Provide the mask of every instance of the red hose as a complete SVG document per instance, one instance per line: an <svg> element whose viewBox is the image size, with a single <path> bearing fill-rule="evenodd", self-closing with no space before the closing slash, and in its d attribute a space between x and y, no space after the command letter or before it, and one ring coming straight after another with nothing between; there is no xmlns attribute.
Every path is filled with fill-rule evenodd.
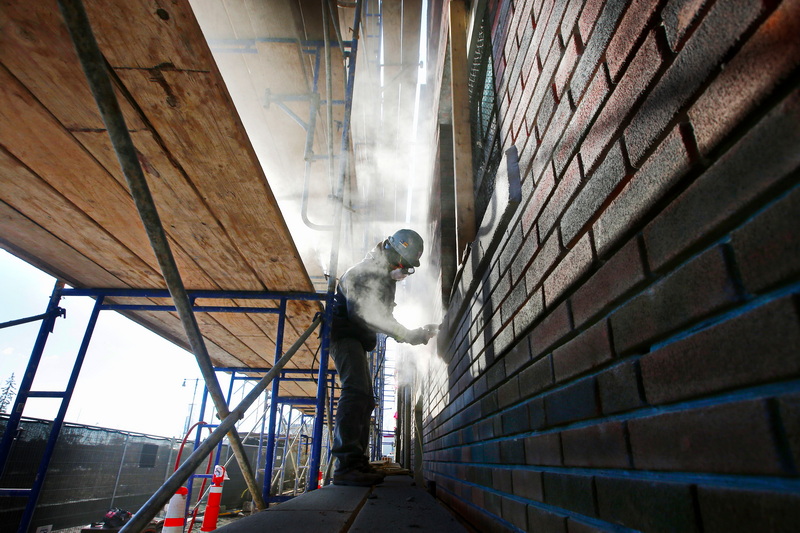
<svg viewBox="0 0 800 533"><path fill-rule="evenodd" d="M186 443L190 435L198 425L208 425L203 421L199 421L189 428L180 445L174 469L176 471L180 465L180 460ZM191 533L193 527L195 523L198 510L200 506L196 505L192 514L192 518L188 528L187 533ZM207 480L207 478L204 478L198 495L197 503L201 501ZM208 475L210 472L213 459L213 451L209 453L209 457L205 474Z"/></svg>

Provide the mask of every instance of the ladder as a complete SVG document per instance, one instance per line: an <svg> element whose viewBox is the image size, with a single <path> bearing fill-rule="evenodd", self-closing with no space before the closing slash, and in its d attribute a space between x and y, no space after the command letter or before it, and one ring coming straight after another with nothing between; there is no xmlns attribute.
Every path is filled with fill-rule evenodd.
<svg viewBox="0 0 800 533"><path fill-rule="evenodd" d="M0 488L0 497L27 497L27 502L17 532L24 533L28 530L41 493L45 478L64 420L88 347L101 308L103 296L97 298L82 342L65 390L61 391L41 391L31 390L48 337L52 333L57 318L66 316L66 310L58 306L65 284L62 280L57 280L45 314L0 324L0 329L37 320L42 320L39 332L4 432L0 444L0 477L5 472L18 431L25 406L29 398L55 398L61 401L57 415L52 424L45 449L31 488Z"/></svg>

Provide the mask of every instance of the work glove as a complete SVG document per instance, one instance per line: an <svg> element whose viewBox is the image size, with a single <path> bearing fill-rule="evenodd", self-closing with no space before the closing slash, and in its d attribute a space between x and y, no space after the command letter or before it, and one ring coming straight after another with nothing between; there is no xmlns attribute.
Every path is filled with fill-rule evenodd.
<svg viewBox="0 0 800 533"><path fill-rule="evenodd" d="M405 340L412 345L427 344L431 338L438 333L439 326L435 324L430 324L423 327L411 330L409 335Z"/></svg>

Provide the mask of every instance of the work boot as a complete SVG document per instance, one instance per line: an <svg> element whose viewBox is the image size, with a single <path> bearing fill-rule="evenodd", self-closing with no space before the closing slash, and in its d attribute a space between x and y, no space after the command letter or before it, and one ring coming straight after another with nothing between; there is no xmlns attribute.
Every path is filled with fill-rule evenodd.
<svg viewBox="0 0 800 533"><path fill-rule="evenodd" d="M383 475L372 471L371 467L361 465L340 471L334 472L333 481L333 485L354 486L362 486L366 487L375 485L381 483L385 479Z"/></svg>

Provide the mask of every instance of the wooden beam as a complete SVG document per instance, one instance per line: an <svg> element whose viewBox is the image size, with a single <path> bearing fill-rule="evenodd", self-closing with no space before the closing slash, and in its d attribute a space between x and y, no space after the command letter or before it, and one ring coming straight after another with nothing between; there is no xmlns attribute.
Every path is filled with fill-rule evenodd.
<svg viewBox="0 0 800 533"><path fill-rule="evenodd" d="M470 122L466 30L466 9L463 0L451 0L449 4L450 23L451 81L454 158L454 174L456 205L456 226L457 250L460 262L468 245L474 240L476 234Z"/></svg>

